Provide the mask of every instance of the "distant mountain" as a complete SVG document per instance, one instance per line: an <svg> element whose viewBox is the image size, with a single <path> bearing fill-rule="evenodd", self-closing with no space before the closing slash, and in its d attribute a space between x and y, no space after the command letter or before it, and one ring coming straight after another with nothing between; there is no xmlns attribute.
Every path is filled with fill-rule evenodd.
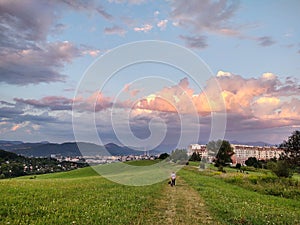
<svg viewBox="0 0 300 225"><path fill-rule="evenodd" d="M3 146L11 146L19 144L20 144L24 143L20 141L12 141L0 140L0 148Z"/></svg>
<svg viewBox="0 0 300 225"><path fill-rule="evenodd" d="M48 157L54 154L64 156L93 156L100 155L98 156L111 155L140 155L144 153L143 151L137 151L133 149L127 147L123 147L113 143L106 144L105 146L102 146L91 143L81 142L75 143L77 142L69 142L60 144L54 143L45 142L33 143L13 142L7 141L1 141L0 145L0 149L1 149L21 155L29 157Z"/></svg>

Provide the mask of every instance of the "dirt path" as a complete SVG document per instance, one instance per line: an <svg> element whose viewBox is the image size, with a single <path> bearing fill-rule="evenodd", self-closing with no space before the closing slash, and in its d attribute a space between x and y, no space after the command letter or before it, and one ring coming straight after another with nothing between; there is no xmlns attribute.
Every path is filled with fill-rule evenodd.
<svg viewBox="0 0 300 225"><path fill-rule="evenodd" d="M176 181L176 187L171 187L167 184L163 191L162 197L157 200L153 211L156 213L153 215L144 222L151 224L157 224L161 225L165 224L172 225L182 224L186 225L190 224L217 224L210 216L205 206L203 201L197 192L186 184L179 176Z"/></svg>

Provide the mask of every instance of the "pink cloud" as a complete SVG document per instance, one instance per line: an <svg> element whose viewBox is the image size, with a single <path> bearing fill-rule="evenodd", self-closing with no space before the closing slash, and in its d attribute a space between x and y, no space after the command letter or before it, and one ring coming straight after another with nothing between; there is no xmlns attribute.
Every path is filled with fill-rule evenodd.
<svg viewBox="0 0 300 225"><path fill-rule="evenodd" d="M138 32L142 32L146 33L152 30L153 28L154 27L150 24L145 24L140 27L134 27L134 31Z"/></svg>
<svg viewBox="0 0 300 225"><path fill-rule="evenodd" d="M157 28L158 26L161 30L165 30L167 26L168 20L166 19L162 20L160 20L157 24Z"/></svg>

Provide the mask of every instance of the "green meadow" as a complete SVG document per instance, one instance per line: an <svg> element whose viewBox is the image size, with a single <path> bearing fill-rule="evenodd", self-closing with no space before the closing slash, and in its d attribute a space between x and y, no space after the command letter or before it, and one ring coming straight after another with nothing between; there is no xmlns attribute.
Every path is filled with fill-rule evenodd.
<svg viewBox="0 0 300 225"><path fill-rule="evenodd" d="M191 210L190 214L198 215L196 210L203 210L210 215L210 220L203 220L201 224L300 224L300 206L298 176L290 180L277 180L270 174L258 171L242 175L233 170L223 175L211 169L200 171L195 166L191 165L185 167L178 172L178 186L174 188L168 187L167 180L155 184L143 186L131 186L115 183L99 175L90 167L75 170L67 172L40 175L35 177L31 176L0 180L0 190L1 194L0 207L0 224L166 224L166 222L176 224L193 224L194 220L186 216L187 210ZM175 192L172 200L176 216L181 222L171 222L170 217L170 210L158 210L158 206L163 201L168 202L167 195L171 191ZM201 199L201 207L190 207L198 202L184 201L193 189L198 196L191 199ZM140 166L149 166L157 162L140 161L128 163L129 165ZM264 191L272 187L285 191L287 195ZM186 193L186 196L176 196L176 189L182 188L180 193ZM172 209L172 205L165 206ZM182 208L186 209L183 214Z"/></svg>

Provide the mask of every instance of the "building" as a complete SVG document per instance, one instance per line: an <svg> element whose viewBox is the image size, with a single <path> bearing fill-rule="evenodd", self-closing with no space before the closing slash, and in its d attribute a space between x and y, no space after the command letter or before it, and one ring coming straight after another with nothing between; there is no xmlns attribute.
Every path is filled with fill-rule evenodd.
<svg viewBox="0 0 300 225"><path fill-rule="evenodd" d="M278 159L283 152L283 150L274 146L258 146L238 145L232 145L233 148L235 153L232 158L234 164L240 163L240 164L244 165L246 160L251 157L254 157L259 160L268 160L274 158Z"/></svg>
<svg viewBox="0 0 300 225"><path fill-rule="evenodd" d="M274 158L278 159L283 152L283 150L277 147L273 146L260 146L238 145L231 145L235 154L232 157L233 165L235 165L238 163L245 165L245 161L250 157L254 157L259 160L268 160ZM188 146L188 156L191 156L194 152L198 153L203 157L210 159L209 161L212 161L213 156L210 156L208 151L205 145L196 144L192 144Z"/></svg>
<svg viewBox="0 0 300 225"><path fill-rule="evenodd" d="M194 144L190 144L188 148L188 153L187 151L188 156L190 156L195 152L200 154L202 158L203 157L207 157L208 156L208 152L206 146L207 145Z"/></svg>

